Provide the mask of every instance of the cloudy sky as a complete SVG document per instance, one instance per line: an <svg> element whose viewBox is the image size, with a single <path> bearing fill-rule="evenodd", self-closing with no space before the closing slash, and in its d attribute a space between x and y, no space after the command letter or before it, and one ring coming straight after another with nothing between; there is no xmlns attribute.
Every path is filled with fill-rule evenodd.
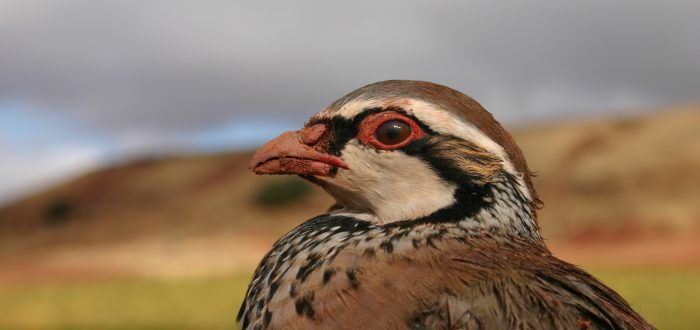
<svg viewBox="0 0 700 330"><path fill-rule="evenodd" d="M309 115L351 90L371 82L394 78L428 80L450 85L475 97L507 125L605 115L610 116L655 106L700 101L700 5L692 1L525 1L511 2L479 1L278 1L64 1L0 0L0 203L117 159L154 151L193 150L221 150L253 147L282 130L298 127Z"/></svg>

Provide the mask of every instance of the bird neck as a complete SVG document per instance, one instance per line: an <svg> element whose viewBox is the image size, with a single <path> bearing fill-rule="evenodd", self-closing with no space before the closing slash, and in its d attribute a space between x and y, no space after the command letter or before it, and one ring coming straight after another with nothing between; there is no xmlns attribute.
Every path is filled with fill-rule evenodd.
<svg viewBox="0 0 700 330"><path fill-rule="evenodd" d="M527 238L542 242L542 239L534 210L532 201L521 182L513 176L509 175L498 181L489 185L489 194L483 197L484 202L480 208L468 216L463 219L458 221L459 225L468 229L472 228L476 231L487 231L494 234L500 234L508 236L515 236Z"/></svg>
<svg viewBox="0 0 700 330"><path fill-rule="evenodd" d="M537 242L542 242L542 240L530 197L521 179L509 174L501 177L490 183L481 186L469 185L461 186L454 190L452 197L453 202L426 215L408 219L388 222L372 213L352 211L351 209L342 208L332 212L341 215L346 215L369 222L380 227L408 227L428 225L437 225L441 227L457 227L468 236L478 236L486 233L490 236L519 237L530 239Z"/></svg>

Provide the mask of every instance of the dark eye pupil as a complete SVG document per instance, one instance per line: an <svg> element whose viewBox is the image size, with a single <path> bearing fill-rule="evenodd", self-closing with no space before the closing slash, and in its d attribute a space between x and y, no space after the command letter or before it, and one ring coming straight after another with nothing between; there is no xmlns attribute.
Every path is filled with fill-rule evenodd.
<svg viewBox="0 0 700 330"><path fill-rule="evenodd" d="M375 135L377 140L382 143L386 145L392 145L400 143L407 139L411 134L411 127L406 123L402 121L396 120L392 120L384 123L377 129Z"/></svg>

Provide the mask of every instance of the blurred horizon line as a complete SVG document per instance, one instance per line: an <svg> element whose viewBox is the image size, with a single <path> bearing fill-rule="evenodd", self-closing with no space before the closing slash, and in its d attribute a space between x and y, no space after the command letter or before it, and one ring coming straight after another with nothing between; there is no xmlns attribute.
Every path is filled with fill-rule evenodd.
<svg viewBox="0 0 700 330"><path fill-rule="evenodd" d="M6 188L0 190L0 208L2 208L56 186L64 184L86 175L106 169L143 161L158 160L166 160L172 158L205 156L230 153L243 153L252 152L267 141L284 131L297 129L303 122L294 127L295 120L279 120L271 123L262 118L233 121L219 125L212 129L204 129L200 132L179 138L181 141L159 141L165 143L146 144L141 148L122 150L113 149L109 153L93 154L91 158L81 160L35 181L16 184L13 192ZM510 121L502 124L514 135L520 132L573 123L622 120L644 118L700 106L700 100L691 102L680 102L664 106L635 109L620 109L587 113L575 112L565 112L557 116L549 115L546 119ZM256 127L265 127L259 132Z"/></svg>

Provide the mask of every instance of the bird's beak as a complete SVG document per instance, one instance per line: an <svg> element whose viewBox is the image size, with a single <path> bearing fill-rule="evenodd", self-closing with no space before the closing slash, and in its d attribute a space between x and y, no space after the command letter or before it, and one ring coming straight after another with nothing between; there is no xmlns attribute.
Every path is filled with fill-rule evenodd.
<svg viewBox="0 0 700 330"><path fill-rule="evenodd" d="M318 150L314 147L320 140L326 130L325 124L318 124L299 131L289 131L284 133L262 146L253 156L249 163L249 168L257 174L292 174L322 176L330 176L334 174L338 167L346 169L348 168L344 161L340 158Z"/></svg>

